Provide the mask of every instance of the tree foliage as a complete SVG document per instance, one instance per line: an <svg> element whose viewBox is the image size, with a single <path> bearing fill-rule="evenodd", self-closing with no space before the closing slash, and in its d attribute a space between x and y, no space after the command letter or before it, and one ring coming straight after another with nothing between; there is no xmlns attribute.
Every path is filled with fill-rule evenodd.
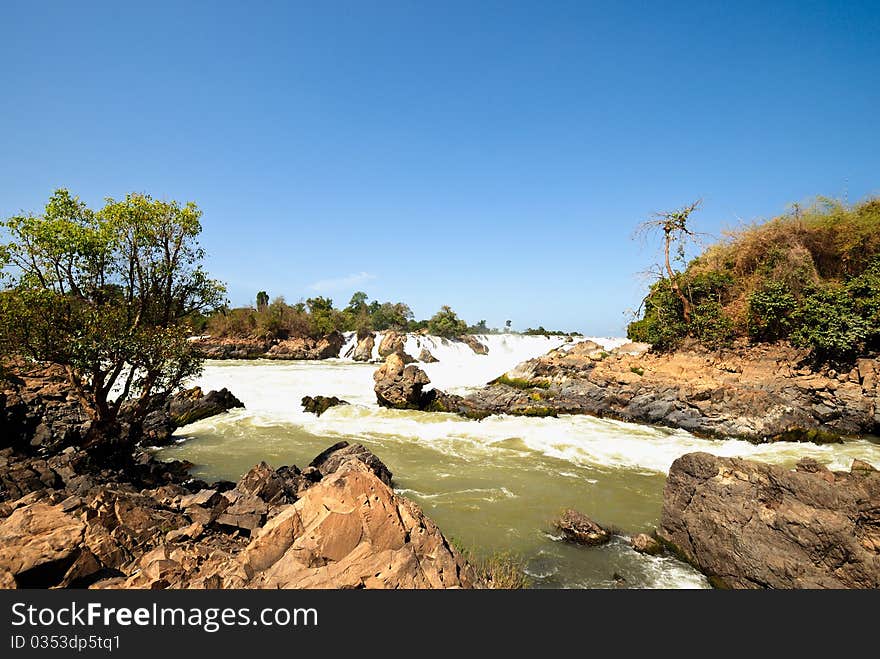
<svg viewBox="0 0 880 659"><path fill-rule="evenodd" d="M451 338L459 336L465 333L467 329L467 323L459 318L453 309L446 304L428 321L427 328L429 333L441 337Z"/></svg>
<svg viewBox="0 0 880 659"><path fill-rule="evenodd" d="M202 265L204 253L198 242L201 212L195 204L159 201L146 195L131 194L118 201L110 199L96 212L66 190L60 188L51 196L42 214L15 215L1 223L8 241L2 244L4 285L0 298L0 342L8 353L35 360L60 364L66 369L72 388L99 428L115 427L121 405L132 399L132 420L142 418L153 395L170 393L186 379L198 373L202 365L187 339L191 332L190 318L218 307L224 301L224 286L209 277Z"/></svg>

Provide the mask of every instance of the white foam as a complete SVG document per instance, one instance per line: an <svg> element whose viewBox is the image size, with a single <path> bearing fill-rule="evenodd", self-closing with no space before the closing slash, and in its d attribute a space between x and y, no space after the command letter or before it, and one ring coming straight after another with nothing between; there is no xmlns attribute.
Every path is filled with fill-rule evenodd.
<svg viewBox="0 0 880 659"><path fill-rule="evenodd" d="M584 416L561 416L557 418L530 418L499 415L478 422L453 415L384 409L376 405L372 375L376 366L333 360L318 362L257 361L209 362L202 376L194 381L206 390L229 387L247 406L200 422L191 428L221 431L237 426L267 427L293 425L319 436L371 437L382 441L417 441L439 452L454 456L472 458L512 450L534 451L581 466L603 469L629 469L646 473L666 473L674 460L687 452L704 451L723 456L740 456L788 465L807 455L835 469L848 469L855 457L880 466L880 445L862 439L839 445L822 445L783 442L759 445L737 440L710 440L698 438L689 433ZM442 382L445 377L467 381L482 380L486 375L473 376L473 365L480 356L466 356L456 373L452 356L459 348L451 346L446 353L448 371L437 378ZM352 405L333 407L319 417L302 411L301 398L306 395L338 396ZM510 448L510 439L517 439L516 448ZM513 350L508 357L517 360Z"/></svg>

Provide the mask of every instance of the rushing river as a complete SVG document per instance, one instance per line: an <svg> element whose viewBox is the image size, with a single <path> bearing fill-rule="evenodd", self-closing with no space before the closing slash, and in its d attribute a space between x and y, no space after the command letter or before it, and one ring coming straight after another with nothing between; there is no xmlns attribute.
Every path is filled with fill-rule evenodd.
<svg viewBox="0 0 880 659"><path fill-rule="evenodd" d="M754 445L746 442L701 440L688 433L581 416L553 418L491 417L478 422L451 415L380 409L372 392L374 365L336 359L319 362L211 361L196 383L206 390L228 387L247 407L182 428L179 444L160 450L160 456L195 462L194 474L202 478L235 480L256 463L307 465L316 454L338 440L362 443L379 456L393 472L396 491L418 502L449 537L483 555L505 550L521 557L535 587L613 587L621 582L628 587L694 588L708 587L704 577L672 558L651 558L632 551L621 537L598 549L575 546L561 541L550 523L564 508L573 507L626 534L651 531L659 523L665 474L673 460L684 453L700 450L791 465L806 454L836 469L848 468L856 456L880 466L880 445L863 439L833 446L785 443ZM476 356L466 347L424 338L439 363L420 365L439 388L460 392L484 382L528 358L562 344L562 340L541 337L489 336L490 355ZM336 395L352 404L332 408L319 417L302 412L300 401L304 395ZM406 348L418 356L417 344Z"/></svg>

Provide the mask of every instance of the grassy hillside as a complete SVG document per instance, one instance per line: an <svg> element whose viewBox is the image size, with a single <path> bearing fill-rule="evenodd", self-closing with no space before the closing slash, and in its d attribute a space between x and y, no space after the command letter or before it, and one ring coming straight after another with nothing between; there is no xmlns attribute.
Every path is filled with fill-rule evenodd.
<svg viewBox="0 0 880 659"><path fill-rule="evenodd" d="M628 326L629 339L650 342L660 349L672 349L689 336L712 348L726 345L741 337L756 343L787 340L799 346L812 348L818 359L845 360L880 349L880 199L872 199L853 205L820 198L814 205L732 233L686 265L685 271L677 274L677 282L694 309L689 323L685 323L681 300L674 293L667 277L654 283L641 308L642 317Z"/></svg>

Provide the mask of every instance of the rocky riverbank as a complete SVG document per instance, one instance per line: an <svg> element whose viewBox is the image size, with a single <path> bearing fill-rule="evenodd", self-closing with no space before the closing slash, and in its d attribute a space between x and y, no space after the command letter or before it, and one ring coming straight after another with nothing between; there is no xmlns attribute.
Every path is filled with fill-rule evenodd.
<svg viewBox="0 0 880 659"><path fill-rule="evenodd" d="M819 442L838 441L838 437L880 433L880 358L863 358L841 371L829 366L813 367L806 351L782 344L752 346L741 345L729 350L711 351L695 347L671 353L652 353L646 344L627 344L610 351L588 340L522 363L482 389L460 400L453 410L473 417L501 413L532 416L554 416L558 414L584 414L685 429L698 435L723 438L734 437L753 441L800 440Z"/></svg>
<svg viewBox="0 0 880 659"><path fill-rule="evenodd" d="M180 588L466 588L481 585L476 573L418 506L391 490L391 472L367 449L342 442L322 453L307 468L255 466L236 483L219 482L210 485L187 477L183 463L160 463L141 453L124 471L99 467L82 450L70 449L48 461L17 455L7 448L0 452L0 473L6 498L0 505L0 587Z"/></svg>
<svg viewBox="0 0 880 659"><path fill-rule="evenodd" d="M158 461L138 445L167 442L176 427L243 405L226 389L205 394L197 387L154 402L146 420L137 429L128 426L122 409L119 441L102 444L99 456L81 447L92 427L82 407L70 394L63 370L50 366L25 369L4 381L0 400L0 587L185 588L463 588L486 584L417 505L392 491L392 474L378 458L362 446L340 442L320 454L306 468L255 466L237 482L206 483L189 476L190 463Z"/></svg>

